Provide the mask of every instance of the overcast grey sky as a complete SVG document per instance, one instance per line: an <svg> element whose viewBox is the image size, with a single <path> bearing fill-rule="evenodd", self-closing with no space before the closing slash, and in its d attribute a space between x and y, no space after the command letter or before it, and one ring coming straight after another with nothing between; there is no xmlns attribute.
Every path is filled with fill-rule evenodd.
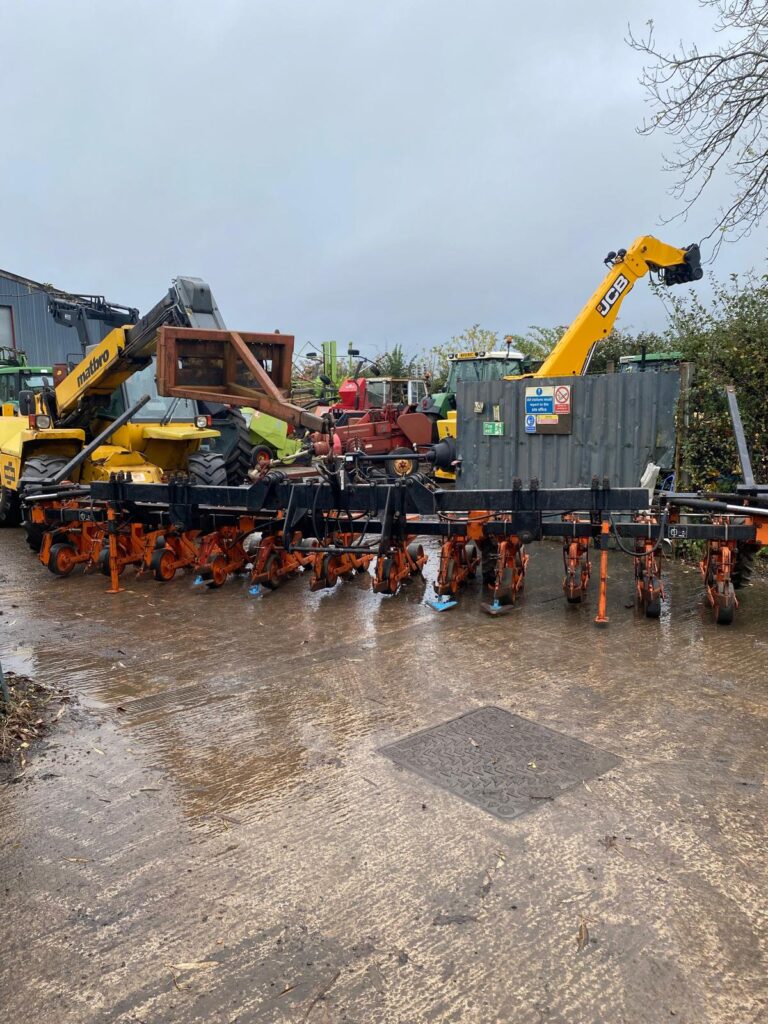
<svg viewBox="0 0 768 1024"><path fill-rule="evenodd" d="M644 112L638 57L623 42L629 18L637 28L653 16L661 40L708 39L710 18L691 0L513 2L509 0L216 0L0 0L3 58L0 64L0 267L69 289L93 292L145 309L158 300L174 276L184 273L208 279L231 328L294 332L300 345L334 337L373 353L401 341L410 349L441 342L475 322L505 332L571 321L601 279L603 254L648 231L682 246L706 233L725 192L707 197L690 222L660 228L659 214L673 212L661 159L664 140L639 138L634 131ZM734 246L724 246L714 270L722 276L754 266L764 269L765 240L763 231ZM619 323L639 329L663 324L663 311L644 284L625 302Z"/></svg>

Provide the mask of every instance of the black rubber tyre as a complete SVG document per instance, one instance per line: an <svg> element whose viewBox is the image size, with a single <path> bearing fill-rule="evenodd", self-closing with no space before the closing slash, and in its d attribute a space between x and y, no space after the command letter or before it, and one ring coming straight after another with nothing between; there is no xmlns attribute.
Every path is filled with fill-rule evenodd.
<svg viewBox="0 0 768 1024"><path fill-rule="evenodd" d="M338 581L338 577L334 575L333 581L329 580L328 576L331 565L331 558L330 554L326 553L322 556L320 571L318 575L317 581L312 581L315 585L315 590L328 589L333 589Z"/></svg>
<svg viewBox="0 0 768 1024"><path fill-rule="evenodd" d="M223 556L219 555L213 558L205 567L207 571L205 575L206 585L208 589L217 589L225 584L228 575L224 568L226 564L226 560Z"/></svg>
<svg viewBox="0 0 768 1024"><path fill-rule="evenodd" d="M733 623L735 608L735 595L733 583L727 583L718 585L718 594L724 598L724 605L717 604L715 608L715 620L718 625L729 625Z"/></svg>
<svg viewBox="0 0 768 1024"><path fill-rule="evenodd" d="M450 586L456 574L456 568L457 568L455 559L452 557L446 563L445 579L444 586L447 588L444 593L439 590L437 581L435 581L435 590L439 597L452 597L453 595Z"/></svg>
<svg viewBox="0 0 768 1024"><path fill-rule="evenodd" d="M477 574L477 568L481 565L479 548L475 542L470 540L465 544L465 556L468 566L471 566L474 561L476 567L468 572L468 579L474 579Z"/></svg>
<svg viewBox="0 0 768 1024"><path fill-rule="evenodd" d="M513 570L510 566L503 569L500 584L498 595L498 600L500 605L506 606L514 603L515 595L513 590L514 576Z"/></svg>
<svg viewBox="0 0 768 1024"><path fill-rule="evenodd" d="M417 542L413 542L408 545L407 551L410 557L416 562L419 558L423 557L423 546ZM423 566L419 566L416 571L419 575L423 575Z"/></svg>
<svg viewBox="0 0 768 1024"><path fill-rule="evenodd" d="M660 596L655 596L657 597L646 600L644 604L644 609L645 617L651 619L659 619L661 612L661 600Z"/></svg>
<svg viewBox="0 0 768 1024"><path fill-rule="evenodd" d="M250 467L255 468L264 463L270 464L274 457L274 452L266 445L258 445L253 448L250 454Z"/></svg>
<svg viewBox="0 0 768 1024"><path fill-rule="evenodd" d="M109 545L105 545L99 552L96 561L99 569L102 574L111 577L112 573L110 566L110 549ZM122 575L125 570L125 565L118 565L118 575Z"/></svg>
<svg viewBox="0 0 768 1024"><path fill-rule="evenodd" d="M759 550L759 546L748 544L739 544L737 548L735 561L731 573L731 580L735 589L741 589L749 583L754 569L754 563L756 554Z"/></svg>
<svg viewBox="0 0 768 1024"><path fill-rule="evenodd" d="M280 580L276 574L279 567L279 556L273 552L268 557L265 563L263 571L266 577L262 585L270 590L275 590L279 585Z"/></svg>
<svg viewBox="0 0 768 1024"><path fill-rule="evenodd" d="M238 486L247 480L247 474L251 466L251 457L252 443L247 422L241 410L224 408L214 412L212 416L212 427L220 431L221 437L211 440L210 445L212 452L221 456L224 460L228 485Z"/></svg>
<svg viewBox="0 0 768 1024"><path fill-rule="evenodd" d="M399 457L397 461L386 461L386 468L387 475L392 479L402 479L413 475L417 473L419 464L412 449L401 447L393 450L390 455Z"/></svg>
<svg viewBox="0 0 768 1024"><path fill-rule="evenodd" d="M29 457L24 464L19 484L19 491L22 498L26 489L30 489L30 485L40 484L49 479L64 467L69 460L65 456L44 454ZM39 553L42 545L44 530L40 525L34 524L25 517L23 523L26 533L27 543L32 550Z"/></svg>
<svg viewBox="0 0 768 1024"><path fill-rule="evenodd" d="M482 581L484 585L493 587L495 583L496 573L496 564L497 558L495 554L487 548L483 548L481 554L482 559L481 566Z"/></svg>
<svg viewBox="0 0 768 1024"><path fill-rule="evenodd" d="M384 588L380 592L384 594L392 594L390 583L390 578L393 566L393 562L391 557L386 557L383 564L382 580L381 581Z"/></svg>
<svg viewBox="0 0 768 1024"><path fill-rule="evenodd" d="M192 483L211 486L226 486L228 482L226 465L223 456L217 453L200 451L189 456L187 462L187 471Z"/></svg>
<svg viewBox="0 0 768 1024"><path fill-rule="evenodd" d="M155 579L160 582L170 582L176 576L175 556L172 550L163 546L155 548L150 559L149 568Z"/></svg>
<svg viewBox="0 0 768 1024"><path fill-rule="evenodd" d="M56 575L64 577L69 575L73 570L75 563L72 558L76 555L74 546L68 543L59 543L51 546L49 560L47 568Z"/></svg>
<svg viewBox="0 0 768 1024"><path fill-rule="evenodd" d="M21 521L21 509L19 497L17 492L6 487L0 486L0 528L5 527L16 527L20 525Z"/></svg>

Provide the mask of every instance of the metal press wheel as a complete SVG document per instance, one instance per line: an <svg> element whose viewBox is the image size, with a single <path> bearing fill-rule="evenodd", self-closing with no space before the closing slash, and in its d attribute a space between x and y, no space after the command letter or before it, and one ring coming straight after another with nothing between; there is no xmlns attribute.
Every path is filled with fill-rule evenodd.
<svg viewBox="0 0 768 1024"><path fill-rule="evenodd" d="M386 462L387 475L394 479L402 479L413 475L417 472L418 462L412 450L407 448L401 447L393 450L390 454L399 457Z"/></svg>

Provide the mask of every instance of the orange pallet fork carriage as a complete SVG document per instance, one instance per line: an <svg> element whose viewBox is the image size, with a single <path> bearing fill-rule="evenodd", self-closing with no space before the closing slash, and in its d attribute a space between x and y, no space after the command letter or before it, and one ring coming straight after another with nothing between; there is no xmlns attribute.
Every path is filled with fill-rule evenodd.
<svg viewBox="0 0 768 1024"><path fill-rule="evenodd" d="M290 335L231 331L220 329L205 330L194 328L164 327L159 332L157 344L157 383L159 394L171 397L183 397L235 406L249 406L294 426L324 433L328 433L327 420L291 403L286 396L290 390L294 337Z"/></svg>

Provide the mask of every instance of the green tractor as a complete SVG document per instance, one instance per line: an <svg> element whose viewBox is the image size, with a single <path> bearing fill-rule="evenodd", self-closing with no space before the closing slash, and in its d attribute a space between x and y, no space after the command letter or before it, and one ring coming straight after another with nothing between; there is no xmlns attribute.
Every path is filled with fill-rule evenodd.
<svg viewBox="0 0 768 1024"><path fill-rule="evenodd" d="M420 410L439 420L445 420L449 413L456 410L456 394L459 381L486 381L499 380L506 376L516 376L523 372L523 354L508 347L506 351L466 352L455 353L449 356L449 370L447 380L443 391L431 394L424 401Z"/></svg>
<svg viewBox="0 0 768 1024"><path fill-rule="evenodd" d="M53 386L53 371L51 367L29 366L25 353L18 350L0 347L0 406L11 406L4 414L18 415L18 394L24 390L39 393L46 385Z"/></svg>

